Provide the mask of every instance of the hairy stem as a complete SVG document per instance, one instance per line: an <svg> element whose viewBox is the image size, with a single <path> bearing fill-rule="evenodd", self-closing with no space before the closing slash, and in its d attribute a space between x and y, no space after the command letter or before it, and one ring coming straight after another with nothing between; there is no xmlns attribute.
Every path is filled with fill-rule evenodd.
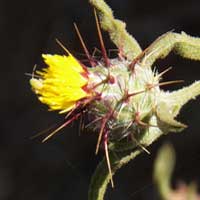
<svg viewBox="0 0 200 200"><path fill-rule="evenodd" d="M195 82L189 86L183 88L177 91L171 92L169 95L169 99L174 102L173 108L174 106L173 112L173 116L176 117L179 113L179 112L183 105L184 105L189 101L192 99L195 99L199 94L200 96L200 81L197 81Z"/></svg>
<svg viewBox="0 0 200 200"><path fill-rule="evenodd" d="M176 121L174 118L175 117L179 114L181 108L189 101L193 99L199 95L200 93L200 81L197 81L192 84L191 85L170 93L165 93L160 99L157 106L156 111L158 118L163 122L164 122L170 126L170 129L168 126L167 130L169 131L169 130L173 132L178 132L187 127L186 126L186 125ZM168 101L165 100L168 99Z"/></svg>
<svg viewBox="0 0 200 200"><path fill-rule="evenodd" d="M160 150L157 156L155 163L153 176L156 184L163 199L169 199L169 196L171 192L171 178L172 174L175 164L175 154L174 150L172 146L168 144L165 144Z"/></svg>
<svg viewBox="0 0 200 200"><path fill-rule="evenodd" d="M89 191L89 195L88 200L103 200L108 184L110 180L110 176L109 172L107 168L107 164L105 158L103 160L98 166L92 178ZM111 150L110 152L110 161L112 168L113 175L115 174L117 170L132 160L144 150L142 149L138 147L131 151L133 152L127 151L114 153L114 147L112 152ZM139 141L138 142L145 147L149 146L151 144L155 141L163 134L158 127L153 127L149 128L151 129L149 133L145 132L143 138ZM156 123L156 118L152 117L151 123ZM124 146L123 149L125 149ZM118 145L117 148L119 147Z"/></svg>
<svg viewBox="0 0 200 200"><path fill-rule="evenodd" d="M132 60L138 56L141 52L142 51L139 45L135 39L126 31L126 27L125 23L120 20L114 18L111 8L102 0L89 0L92 5L94 6L97 11L100 18L100 22L102 29L108 32L112 41L118 48L121 52L123 54L130 60Z"/></svg>
<svg viewBox="0 0 200 200"><path fill-rule="evenodd" d="M144 66L152 66L153 64L157 59L164 58L173 50L176 53L185 58L191 59L194 60L200 60L200 38L196 37L192 37L183 32L181 34L177 33L169 32L161 36L150 45L146 50L144 55L141 60L141 64Z"/></svg>
<svg viewBox="0 0 200 200"><path fill-rule="evenodd" d="M91 181L89 193L88 200L103 200L108 184L110 180L110 175L108 170L107 169L107 163L105 157L103 160L98 166L93 176ZM110 153L110 160L112 167L112 171L113 175L114 175L116 171L124 165L128 163L129 161L133 159L143 151L138 149L133 152L127 155L127 153L122 153L116 156L114 153Z"/></svg>

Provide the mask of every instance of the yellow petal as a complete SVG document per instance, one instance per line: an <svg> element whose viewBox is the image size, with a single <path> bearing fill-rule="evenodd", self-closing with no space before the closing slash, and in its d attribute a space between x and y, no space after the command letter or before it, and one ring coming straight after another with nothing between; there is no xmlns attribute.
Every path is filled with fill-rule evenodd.
<svg viewBox="0 0 200 200"><path fill-rule="evenodd" d="M44 61L49 66L43 70L35 72L41 77L39 79L33 78L29 81L34 91L39 96L39 100L43 103L48 105L51 110L60 110L60 113L66 112L70 110L75 107L76 103L83 98L88 97L86 96L90 95L81 88L88 83L88 79L82 75L85 71L79 62L70 54L66 56L43 54Z"/></svg>

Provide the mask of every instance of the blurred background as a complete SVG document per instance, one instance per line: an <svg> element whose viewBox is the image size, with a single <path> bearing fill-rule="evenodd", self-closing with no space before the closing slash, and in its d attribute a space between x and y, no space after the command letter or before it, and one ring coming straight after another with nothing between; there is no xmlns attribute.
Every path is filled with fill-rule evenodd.
<svg viewBox="0 0 200 200"><path fill-rule="evenodd" d="M82 49L73 27L73 22L77 23L91 53L95 47L99 48L99 44L96 29L93 11L87 0L57 0L30 1L22 0L16 1L0 0L0 44L1 58L0 67L1 73L0 84L1 88L0 101L1 108L0 145L0 200L86 200L90 179L103 153L98 156L94 154L97 136L93 133L85 133L79 136L78 131L78 122L62 130L54 137L42 145L40 137L31 141L30 137L54 124L62 121L64 117L53 112L48 112L46 107L39 102L30 88L29 77L24 73L32 73L33 67L36 63L40 67L44 66L41 57L41 53L62 54L62 49L54 42L57 37L77 58L82 59ZM113 191L110 187L106 195L106 199L125 200L136 200L159 199L152 181L152 171L154 158L161 144L167 141L172 143L175 147L177 155L177 163L173 179L174 187L180 179L188 183L195 180L200 186L200 110L199 97L196 101L192 101L184 107L178 119L190 127L181 133L167 135L155 143L149 148L151 155L144 153L119 171L114 177L115 187ZM171 30L178 32L183 31L194 36L200 36L200 0L185 1L179 0L160 1L156 0L147 1L135 0L108 0L109 5L113 8L116 17L125 21L129 32L136 38L144 49L160 35ZM172 70L165 76L165 80L184 79L184 84L163 88L167 90L176 89L200 79L200 62L185 60L171 53L166 59L156 62L155 66L161 71L172 65ZM104 33L105 42L107 49L115 48L109 40L108 35Z"/></svg>

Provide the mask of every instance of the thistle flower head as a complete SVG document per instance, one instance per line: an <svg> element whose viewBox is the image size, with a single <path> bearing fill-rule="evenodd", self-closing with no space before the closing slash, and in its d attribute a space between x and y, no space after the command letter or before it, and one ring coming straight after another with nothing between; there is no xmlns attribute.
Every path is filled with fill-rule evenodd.
<svg viewBox="0 0 200 200"><path fill-rule="evenodd" d="M75 107L77 102L86 97L90 94L83 88L88 84L87 72L75 58L70 54L66 56L43 54L44 62L49 66L41 71L36 72L39 78L33 77L30 81L32 88L38 96L40 101L45 104L49 106L50 110L60 110L60 113L64 113L70 110Z"/></svg>
<svg viewBox="0 0 200 200"><path fill-rule="evenodd" d="M187 127L175 119L183 105L200 94L200 81L195 82L191 86L172 92L165 92L159 87L167 84L176 83L181 81L174 81L160 82L163 74L167 72L170 68L160 73L160 74L151 67L157 59L163 58L173 49L182 56L186 58L200 60L200 39L189 36L184 33L179 34L171 32L164 34L143 51L135 39L126 32L124 23L115 19L110 8L105 3L103 0L90 0L93 5L97 8L103 29L109 32L111 40L115 43L119 50L117 58L111 59L109 58L103 41L97 15L95 14L97 24L97 28L101 46L102 58L98 60L89 53L78 29L76 25L75 26L78 35L91 67L85 67L78 61L67 51L68 56L52 55L43 55L44 60L48 67L42 70L36 72L37 76L33 76L30 83L34 91L38 96L40 101L48 105L51 110L58 110L62 113L69 112L66 117L66 122L59 127L47 136L43 141L48 139L61 129L82 115L83 111L87 111L89 122L90 123L86 125L99 133L96 148L97 154L101 143L103 144L109 175L103 172L97 170L97 179L103 175L102 182L94 178L93 184L101 184L104 192L110 179L112 184L112 169L116 170L131 159L132 156L119 160L119 162L110 162L109 155L109 150L126 154L132 150L137 150L133 157L138 154L140 148L148 152L146 148L154 141L163 134L166 134L171 131L177 132ZM58 43L66 50L60 42ZM95 196L97 190L94 189ZM112 168L112 165L117 166Z"/></svg>

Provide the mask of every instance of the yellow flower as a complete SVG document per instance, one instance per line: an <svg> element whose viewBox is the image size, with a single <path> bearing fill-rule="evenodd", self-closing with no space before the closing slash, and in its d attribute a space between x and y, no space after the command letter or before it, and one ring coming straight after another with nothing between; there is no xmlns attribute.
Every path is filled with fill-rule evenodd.
<svg viewBox="0 0 200 200"><path fill-rule="evenodd" d="M64 113L74 108L79 100L80 100L90 95L82 88L87 85L88 81L87 76L83 75L88 73L86 71L80 64L69 52L69 56L51 55L47 54L42 56L44 60L48 67L42 70L36 72L39 78L33 77L30 81L31 86L34 91L38 96L39 100L43 103L48 105L51 110L60 110L60 113Z"/></svg>

